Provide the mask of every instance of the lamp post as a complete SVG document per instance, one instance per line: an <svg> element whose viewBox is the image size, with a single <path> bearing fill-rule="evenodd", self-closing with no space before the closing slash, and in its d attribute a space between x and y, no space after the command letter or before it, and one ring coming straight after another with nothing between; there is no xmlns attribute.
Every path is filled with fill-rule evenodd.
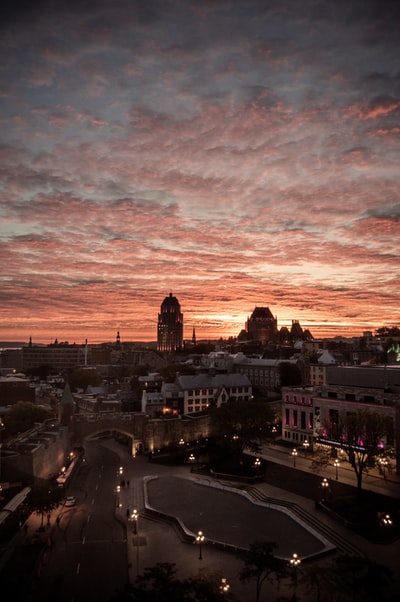
<svg viewBox="0 0 400 602"><path fill-rule="evenodd" d="M329 488L329 483L327 478L324 478L321 483L321 486L323 490L323 501L326 501L326 497L328 486Z"/></svg>
<svg viewBox="0 0 400 602"><path fill-rule="evenodd" d="M334 461L335 471L336 469L335 477L336 475L336 480L338 480L338 468L340 467L340 463L338 459L336 458Z"/></svg>
<svg viewBox="0 0 400 602"><path fill-rule="evenodd" d="M293 583L294 585L293 600L296 600L297 576L297 570L300 564L301 564L301 560L298 555L297 553L293 553L291 558L290 559L290 565L292 569L293 573Z"/></svg>
<svg viewBox="0 0 400 602"><path fill-rule="evenodd" d="M131 515L131 519L133 522L133 530L135 535L139 534L138 533L138 513L137 509L134 509Z"/></svg>
<svg viewBox="0 0 400 602"><path fill-rule="evenodd" d="M200 545L199 546L199 560L202 560L202 544L203 544L205 539L204 535L202 531L198 531L196 538L196 544Z"/></svg>
<svg viewBox="0 0 400 602"><path fill-rule="evenodd" d="M229 593L228 592L230 588L230 585L227 580L226 578L222 577L221 579L221 583L219 587L219 590L221 594Z"/></svg>
<svg viewBox="0 0 400 602"><path fill-rule="evenodd" d="M390 515L386 513L383 513L381 517L381 525L385 527L388 527L392 525L392 520Z"/></svg>
<svg viewBox="0 0 400 602"><path fill-rule="evenodd" d="M116 505L118 509L120 505L120 500L119 496L121 488L120 485L117 485L116 488L117 498Z"/></svg>
<svg viewBox="0 0 400 602"><path fill-rule="evenodd" d="M382 474L384 479L386 479L386 469L388 465L388 460L384 457L383 457L379 459L379 463L381 468Z"/></svg>
<svg viewBox="0 0 400 602"><path fill-rule="evenodd" d="M310 444L308 440L306 438L303 443L303 445L305 452L305 457L307 456L307 452L309 448Z"/></svg>
<svg viewBox="0 0 400 602"><path fill-rule="evenodd" d="M294 448L291 453L291 454L293 458L293 466L296 467L296 458L298 454L297 450L298 449Z"/></svg>

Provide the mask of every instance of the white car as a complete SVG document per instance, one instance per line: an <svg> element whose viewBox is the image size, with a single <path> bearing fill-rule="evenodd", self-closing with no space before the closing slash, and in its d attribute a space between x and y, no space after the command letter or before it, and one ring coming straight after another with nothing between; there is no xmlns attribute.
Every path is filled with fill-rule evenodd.
<svg viewBox="0 0 400 602"><path fill-rule="evenodd" d="M75 506L77 500L75 496L69 496L65 498L64 505L67 507Z"/></svg>

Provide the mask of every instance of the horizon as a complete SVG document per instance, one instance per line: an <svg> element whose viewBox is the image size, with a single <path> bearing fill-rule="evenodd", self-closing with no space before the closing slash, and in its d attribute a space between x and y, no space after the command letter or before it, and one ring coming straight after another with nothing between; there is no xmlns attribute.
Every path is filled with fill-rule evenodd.
<svg viewBox="0 0 400 602"><path fill-rule="evenodd" d="M0 273L0 339L43 341L113 340L118 330L123 340L155 340L160 303L171 290L180 301L186 330L204 340L237 337L255 306L269 306L282 327L296 319L317 338L334 335L355 336L400 322L399 202L400 178L399 97L397 79L400 68L400 3L357 0L305 0L299 4L288 0L229 0L200 3L196 0L112 0L76 2L72 11L65 2L14 3L6 2L2 13L0 107L2 173L0 239L2 258Z"/></svg>

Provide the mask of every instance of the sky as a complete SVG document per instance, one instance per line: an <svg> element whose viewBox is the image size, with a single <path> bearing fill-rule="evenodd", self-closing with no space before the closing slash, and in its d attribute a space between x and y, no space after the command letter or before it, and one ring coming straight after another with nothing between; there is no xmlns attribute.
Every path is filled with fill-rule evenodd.
<svg viewBox="0 0 400 602"><path fill-rule="evenodd" d="M211 339L238 335L255 307L269 307L281 328L297 320L315 336L360 336L365 331L400 324L400 3L394 0L63 0L15 1L0 8L0 340L49 343L55 340L82 343L114 340L118 330L122 341L155 341L161 301L171 293L179 300L184 317L184 338Z"/></svg>

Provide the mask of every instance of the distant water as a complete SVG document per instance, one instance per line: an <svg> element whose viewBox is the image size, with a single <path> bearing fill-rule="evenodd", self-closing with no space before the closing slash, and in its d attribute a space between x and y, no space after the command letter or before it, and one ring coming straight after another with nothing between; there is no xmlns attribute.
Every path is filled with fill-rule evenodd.
<svg viewBox="0 0 400 602"><path fill-rule="evenodd" d="M19 349L28 345L28 343L24 342L6 342L0 341L0 350L3 349Z"/></svg>

